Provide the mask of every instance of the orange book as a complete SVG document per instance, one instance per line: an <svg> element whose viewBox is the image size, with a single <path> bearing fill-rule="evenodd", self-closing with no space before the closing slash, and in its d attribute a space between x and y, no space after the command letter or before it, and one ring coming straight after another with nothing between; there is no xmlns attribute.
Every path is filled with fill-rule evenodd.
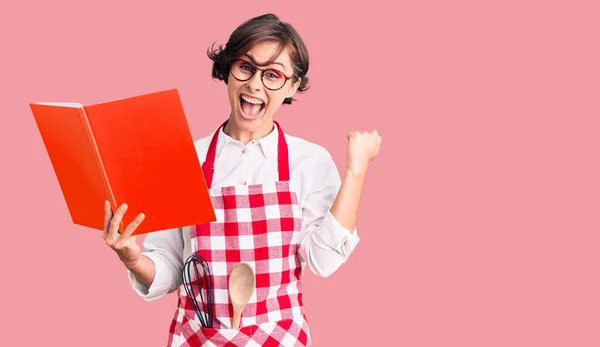
<svg viewBox="0 0 600 347"><path fill-rule="evenodd" d="M173 89L87 106L74 103L32 103L30 106L74 224L100 230L104 229L104 200L110 201L113 212L124 202L129 206L120 226L120 233L140 213L145 213L145 218L135 231L134 235L215 221L216 218L200 163L195 148L177 89Z"/></svg>

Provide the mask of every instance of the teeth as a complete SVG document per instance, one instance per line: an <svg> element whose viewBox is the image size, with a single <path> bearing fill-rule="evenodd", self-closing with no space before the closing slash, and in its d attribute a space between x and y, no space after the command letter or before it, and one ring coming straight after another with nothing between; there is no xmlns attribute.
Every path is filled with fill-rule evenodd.
<svg viewBox="0 0 600 347"><path fill-rule="evenodd" d="M262 101L258 99L252 98L248 96L244 95L242 95L241 98L247 102L258 105L263 104L263 101Z"/></svg>

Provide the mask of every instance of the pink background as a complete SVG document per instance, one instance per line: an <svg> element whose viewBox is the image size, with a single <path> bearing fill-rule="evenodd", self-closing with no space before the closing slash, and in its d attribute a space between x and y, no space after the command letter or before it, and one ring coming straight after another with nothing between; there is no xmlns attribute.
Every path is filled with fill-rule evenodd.
<svg viewBox="0 0 600 347"><path fill-rule="evenodd" d="M222 5L200 1L107 1L13 1L0 4L0 132L2 217L1 290L2 345L121 346L164 346L176 301L173 294L149 305L131 291L123 266L96 231L73 225L28 105L36 101L100 102L174 87L179 88L194 139L205 136L224 120L229 110L224 83L212 82L206 50L212 42L225 43L231 31L242 21L265 12L275 12L298 29L310 49L312 87L296 104L282 109L277 118L289 133L323 145L331 152L341 172L344 168L347 131L378 129L384 139L380 156L372 163L361 204L358 227L362 242L347 263L330 278L320 279L308 272L305 278L305 299L315 346L600 346L599 210L600 22L597 1L415 1L392 6L392 0L330 5L327 1L229 2Z"/></svg>

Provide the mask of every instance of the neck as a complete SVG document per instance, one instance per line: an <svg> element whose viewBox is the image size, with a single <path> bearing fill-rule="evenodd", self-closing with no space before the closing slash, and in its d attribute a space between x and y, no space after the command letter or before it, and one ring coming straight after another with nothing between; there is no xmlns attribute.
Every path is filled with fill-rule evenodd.
<svg viewBox="0 0 600 347"><path fill-rule="evenodd" d="M262 124L257 127L253 127L249 129L238 124L230 118L227 123L223 129L223 132L235 140L242 142L244 144L246 144L253 140L260 139L266 136L273 131L274 127L274 122L266 122Z"/></svg>

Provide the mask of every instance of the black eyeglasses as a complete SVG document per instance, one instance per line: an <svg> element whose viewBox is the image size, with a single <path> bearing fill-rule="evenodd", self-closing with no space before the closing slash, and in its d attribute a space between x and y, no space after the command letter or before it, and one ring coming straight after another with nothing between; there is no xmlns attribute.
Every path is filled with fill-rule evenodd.
<svg viewBox="0 0 600 347"><path fill-rule="evenodd" d="M232 61L231 70L232 76L239 81L247 81L252 78L257 70L261 70L261 80L266 89L274 91L281 89L291 77L286 76L284 73L276 69L264 69L256 67L246 60L240 59Z"/></svg>

